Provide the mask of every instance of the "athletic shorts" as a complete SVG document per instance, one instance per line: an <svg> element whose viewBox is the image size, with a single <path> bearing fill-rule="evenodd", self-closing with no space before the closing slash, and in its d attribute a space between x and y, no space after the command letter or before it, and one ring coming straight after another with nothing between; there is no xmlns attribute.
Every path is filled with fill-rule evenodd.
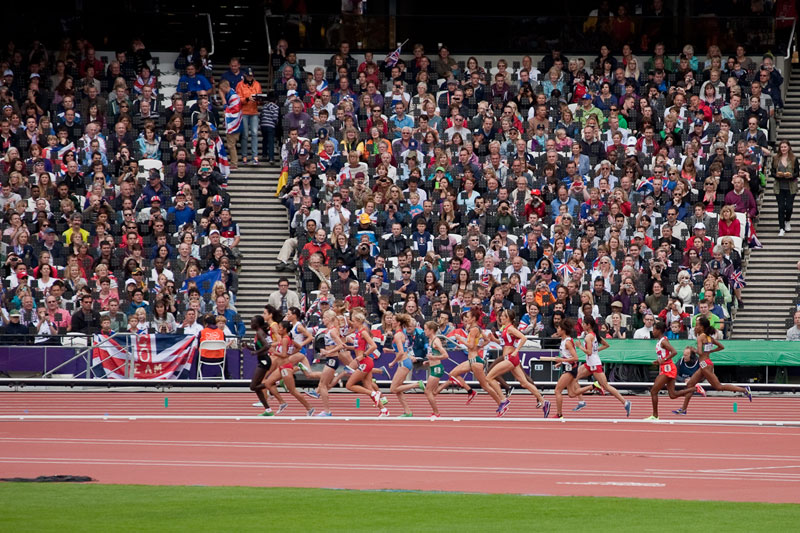
<svg viewBox="0 0 800 533"><path fill-rule="evenodd" d="M659 375L663 375L669 377L667 378L676 379L677 377L677 366L673 363L669 363L660 365Z"/></svg>
<svg viewBox="0 0 800 533"><path fill-rule="evenodd" d="M258 359L258 368L265 370L269 370L271 368L272 364L271 358L267 355L264 356L259 358Z"/></svg>
<svg viewBox="0 0 800 533"><path fill-rule="evenodd" d="M574 366L569 369L564 368L563 373L570 374L574 377L577 378L578 372L578 366Z"/></svg>
<svg viewBox="0 0 800 533"><path fill-rule="evenodd" d="M404 367L410 371L413 369L413 363L411 359L407 358L405 359L399 363L399 367L400 366Z"/></svg>
<svg viewBox="0 0 800 533"><path fill-rule="evenodd" d="M470 364L476 364L485 365L485 361L482 357L478 356L475 358L470 360Z"/></svg>
<svg viewBox="0 0 800 533"><path fill-rule="evenodd" d="M366 356L362 358L358 364L357 369L365 373L368 373L372 371L374 367L374 360L370 357Z"/></svg>
<svg viewBox="0 0 800 533"><path fill-rule="evenodd" d="M327 359L326 357L325 365L333 369L337 369L340 363L338 357L328 357Z"/></svg>
<svg viewBox="0 0 800 533"><path fill-rule="evenodd" d="M512 363L513 367L517 367L520 366L521 362L520 361L519 354L516 354L512 356L510 355L506 357L507 360Z"/></svg>
<svg viewBox="0 0 800 533"><path fill-rule="evenodd" d="M699 362L699 365L701 369L708 367L710 367L714 365L713 361L709 358L707 359Z"/></svg>
<svg viewBox="0 0 800 533"><path fill-rule="evenodd" d="M440 364L429 368L429 373L430 377L434 378L438 378L440 379L442 378L444 374L443 365Z"/></svg>
<svg viewBox="0 0 800 533"><path fill-rule="evenodd" d="M591 366L585 363L583 365L584 369L585 368L592 374L599 373L603 373L603 369L602 365Z"/></svg>

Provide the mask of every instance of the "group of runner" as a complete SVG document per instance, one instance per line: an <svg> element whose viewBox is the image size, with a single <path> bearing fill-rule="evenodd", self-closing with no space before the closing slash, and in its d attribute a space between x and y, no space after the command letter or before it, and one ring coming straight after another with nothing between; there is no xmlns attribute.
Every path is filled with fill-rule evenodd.
<svg viewBox="0 0 800 533"><path fill-rule="evenodd" d="M249 387L259 397L256 405L264 408L263 417L279 414L288 406L279 390L280 385L306 409L308 416L332 416L328 392L346 376L346 389L369 398L379 412L380 418L389 416L388 399L381 392L373 376L377 373L389 378L391 368L395 368L389 391L395 396L403 411L400 417L414 416L404 393L414 389L423 391L432 409L431 420L440 417L437 396L449 386L458 386L467 392L467 405L473 401L478 393L463 378L469 372L497 405L496 416L503 417L510 407L509 395L513 390L502 377L510 372L522 387L533 395L545 418L550 416L550 402L545 399L521 364L519 353L527 339L514 325L514 311L503 309L498 318L499 331L484 330L480 325L481 309L471 309L463 314L464 334L441 335L437 322L426 322L423 327L428 355L421 361L428 374L426 381L407 381L417 361L414 352L416 322L408 315L400 313L387 322L394 328L390 346L382 351L394 352L394 357L387 367L375 367L381 352L366 321L364 310L356 308L350 311L343 304L322 314L322 326L314 336L303 324L303 312L297 308L290 308L284 317L274 308L266 306L264 314L252 318L251 327L255 333L255 343L246 346L257 358L258 363ZM651 390L653 413L647 420L658 420L658 393L666 387L670 398L684 397L683 406L672 413L685 416L693 394L706 395L700 383L705 379L715 390L740 392L753 401L749 387L723 385L715 375L710 354L723 349L707 319L700 316L696 323L697 347L687 346L679 363L674 361L677 352L665 335L666 325L657 322L653 330L659 374ZM555 386L556 418L563 418L563 392L579 401L572 411L579 411L587 405L583 395L592 392L609 394L621 402L628 418L631 413L631 405L607 379L598 353L609 347L592 316L583 319L584 335L582 339L575 338L573 321L563 319L556 330L561 340L558 356L551 359L563 371ZM319 413L295 387L294 373L299 370L309 379L318 380L317 389L305 391L306 396L322 401L323 407ZM448 348L466 352L468 359L447 373L442 362L449 358ZM311 371L306 353L313 343L317 361L324 363L322 371ZM486 370L485 352L488 346L500 344L502 351ZM680 370L681 375L689 378L684 389L676 392L675 385ZM581 386L579 381L590 376L595 378L591 385ZM278 402L278 409L273 411L269 403L270 395ZM586 355L585 362L580 365L578 349Z"/></svg>

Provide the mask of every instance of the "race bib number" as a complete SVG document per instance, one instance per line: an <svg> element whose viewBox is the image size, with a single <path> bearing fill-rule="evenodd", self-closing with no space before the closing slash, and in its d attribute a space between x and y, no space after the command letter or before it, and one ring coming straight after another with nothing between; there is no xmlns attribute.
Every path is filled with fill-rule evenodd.
<svg viewBox="0 0 800 533"><path fill-rule="evenodd" d="M329 358L326 360L326 364L327 366L335 369L337 366L337 360L334 358Z"/></svg>
<svg viewBox="0 0 800 533"><path fill-rule="evenodd" d="M703 369L707 367L707 362L704 360L699 363L700 368L704 368Z"/></svg>
<svg viewBox="0 0 800 533"><path fill-rule="evenodd" d="M358 365L358 370L364 372L366 371L366 367L367 365L363 363L362 363Z"/></svg>
<svg viewBox="0 0 800 533"><path fill-rule="evenodd" d="M672 371L672 366L669 364L665 365L662 366L664 372L668 372L667 373Z"/></svg>
<svg viewBox="0 0 800 533"><path fill-rule="evenodd" d="M291 373L291 369L284 368L282 369L281 370L281 376L284 377L288 377Z"/></svg>

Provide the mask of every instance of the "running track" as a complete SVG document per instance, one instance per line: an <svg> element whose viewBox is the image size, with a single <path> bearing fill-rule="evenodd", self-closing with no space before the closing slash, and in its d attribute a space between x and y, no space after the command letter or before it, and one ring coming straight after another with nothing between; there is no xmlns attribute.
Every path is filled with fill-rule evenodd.
<svg viewBox="0 0 800 533"><path fill-rule="evenodd" d="M680 401L661 397L661 423L645 423L640 420L651 413L649 396L632 396L633 414L627 421L620 403L610 397L588 396L588 408L573 414L574 400L565 400L566 421L543 420L530 395L515 393L507 417L494 419L494 405L483 393L467 408L462 394L444 394L439 401L443 419L432 422L427 419L430 409L422 394L407 395L418 419L374 419L377 410L363 397L357 409L354 394L334 394L332 401L335 419L307 419L295 399L280 417L258 418L252 393L212 392L0 392L0 469L5 477L63 474L90 475L102 483L234 485L426 490L564 495L579 495L800 503L800 398L788 396L756 397L753 403L730 396L692 399L689 418L670 414ZM398 403L390 398L392 415L400 414Z"/></svg>

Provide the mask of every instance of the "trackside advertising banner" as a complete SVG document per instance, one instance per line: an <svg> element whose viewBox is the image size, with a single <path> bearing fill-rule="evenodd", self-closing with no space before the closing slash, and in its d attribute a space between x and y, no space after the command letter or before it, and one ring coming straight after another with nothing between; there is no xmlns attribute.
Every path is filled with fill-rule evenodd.
<svg viewBox="0 0 800 533"><path fill-rule="evenodd" d="M184 379L188 378L197 348L197 337L189 335L153 334L112 338L101 334L94 334L93 339L95 346L92 356L92 368L94 377L112 379L130 378L151 380ZM127 375L132 360L134 372L132 376Z"/></svg>

